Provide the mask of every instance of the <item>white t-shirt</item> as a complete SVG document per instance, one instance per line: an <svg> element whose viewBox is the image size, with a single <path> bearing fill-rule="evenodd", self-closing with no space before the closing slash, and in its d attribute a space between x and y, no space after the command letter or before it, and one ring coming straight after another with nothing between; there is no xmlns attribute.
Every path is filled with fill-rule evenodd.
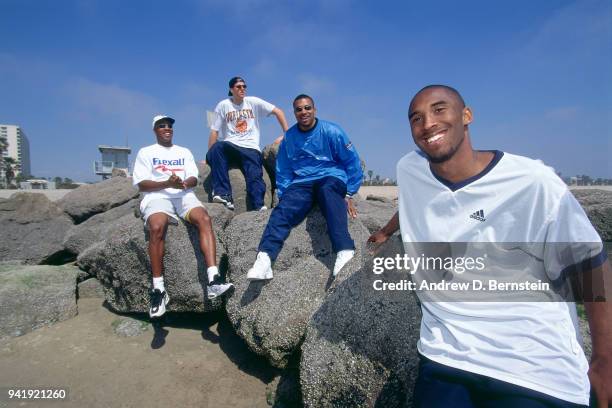
<svg viewBox="0 0 612 408"><path fill-rule="evenodd" d="M135 186L145 180L149 180L158 182L167 180L173 174L181 178L183 181L191 177L198 177L198 170L192 153L186 148L175 145L169 147L165 147L158 144L154 144L140 149L137 155L133 172L133 185ZM184 190L172 188L165 189L151 192L145 192L141 204L141 208L145 208L150 201L157 198L179 198L192 189Z"/></svg>
<svg viewBox="0 0 612 408"><path fill-rule="evenodd" d="M241 104L237 105L233 103L231 98L225 99L218 103L215 109L215 120L210 129L219 131L219 136L218 141L227 141L241 147L255 149L260 151L260 146L259 116L269 116L275 107L275 106L257 97L251 96L246 96Z"/></svg>
<svg viewBox="0 0 612 408"><path fill-rule="evenodd" d="M492 163L479 175L460 185L454 185L434 176L427 160L420 152L411 152L398 161L399 211L401 234L407 250L410 242L553 243L602 243L580 205L552 169L538 161L498 151ZM534 390L575 403L588 405L590 385L587 375L588 363L582 350L574 304L563 302L424 302L418 349L421 354L438 363L487 376ZM542 260L543 275L555 280L567 262L542 243L542 253L533 255ZM593 255L587 251L584 256Z"/></svg>

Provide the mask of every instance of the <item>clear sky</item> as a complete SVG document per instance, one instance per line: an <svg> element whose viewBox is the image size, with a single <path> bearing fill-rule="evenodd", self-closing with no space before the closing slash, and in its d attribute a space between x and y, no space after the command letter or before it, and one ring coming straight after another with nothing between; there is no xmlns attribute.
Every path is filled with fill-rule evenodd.
<svg viewBox="0 0 612 408"><path fill-rule="evenodd" d="M284 1L262 0L226 0L145 1L93 0L71 1L0 0L0 123L21 125L31 141L32 171L37 176L60 176L82 181L100 180L93 173L92 162L100 159L98 144L124 145L127 141L132 148L131 163L138 149L155 141L150 124L153 114L164 113L176 118L174 143L190 148L197 160L205 157L208 135L204 113L227 95L228 78L238 74L247 80L249 94L266 99L284 110L291 125L295 122L290 106L294 96L303 92L314 96L319 117L341 124L374 174L395 178L395 163L414 148L406 115L410 99L421 87L435 82L456 86L475 113L471 134L475 148L502 150L541 159L566 176L580 174L612 178L611 149L612 97L612 3L608 0L553 0L398 2L335 0ZM274 117L263 119L262 144L268 144L281 133Z"/></svg>

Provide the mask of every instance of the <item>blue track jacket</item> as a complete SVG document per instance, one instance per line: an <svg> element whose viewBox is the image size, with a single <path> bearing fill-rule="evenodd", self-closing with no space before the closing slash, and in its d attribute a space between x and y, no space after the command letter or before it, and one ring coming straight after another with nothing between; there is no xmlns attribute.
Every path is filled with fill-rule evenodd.
<svg viewBox="0 0 612 408"><path fill-rule="evenodd" d="M358 153L346 134L338 125L316 118L317 122L314 128L306 132L301 131L297 124L288 129L280 146L276 163L276 178L277 194L279 198L290 184L315 180L329 176L335 177L343 181L347 186L347 192L352 195L357 193L362 181L363 174Z"/></svg>

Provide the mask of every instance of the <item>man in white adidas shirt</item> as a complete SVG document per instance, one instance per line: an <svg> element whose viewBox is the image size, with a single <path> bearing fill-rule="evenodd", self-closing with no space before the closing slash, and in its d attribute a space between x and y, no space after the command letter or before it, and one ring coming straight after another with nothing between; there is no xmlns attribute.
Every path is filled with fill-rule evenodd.
<svg viewBox="0 0 612 408"><path fill-rule="evenodd" d="M133 183L143 194L140 209L149 232L149 252L153 281L153 289L151 293L151 306L149 314L152 318L163 316L170 298L166 292L162 275L164 248L164 235L170 218L177 220L177 215L197 228L199 233L200 248L206 260L208 280L207 294L210 299L218 297L234 286L230 284L222 283L216 263L216 248L214 233L209 215L191 189L197 185L198 170L192 154L188 149L172 144L174 119L165 115L158 115L153 118L152 126L158 143L140 149L135 162L133 174Z"/></svg>
<svg viewBox="0 0 612 408"><path fill-rule="evenodd" d="M576 260L576 265L569 265L553 250L558 243L573 244L572 248L595 243L602 249L601 241L579 204L552 170L538 161L497 151L477 151L472 148L468 127L472 120L472 113L456 90L443 85L431 85L420 90L410 103L409 119L414 141L420 150L404 156L398 163L399 211L385 227L371 236L369 242L383 243L399 228L406 247L411 243L442 242L541 243L544 250L539 256L545 274L554 281L579 264L584 274L600 284L589 289L610 296L610 268L604 248L593 256L592 252ZM462 406L519 406L523 407L584 406L589 404L590 388L602 408L612 403L612 301L584 302L592 335L593 352L590 367L585 358L575 326L575 304L562 302L422 302L423 315L418 350L422 358L414 394L415 407Z"/></svg>
<svg viewBox="0 0 612 408"><path fill-rule="evenodd" d="M274 115L277 119L283 133L287 131L288 127L283 111L266 101L255 96L246 96L247 85L242 77L233 77L229 82L229 98L225 99L218 103L215 109L215 120L211 127L206 158L206 162L210 165L213 191L213 201L224 204L230 209L234 209L231 187L228 172L231 162L239 163L242 168L252 209L259 210L267 209L264 205L265 185L263 180L262 159L260 148L259 118ZM274 143L280 143L282 135L276 139Z"/></svg>

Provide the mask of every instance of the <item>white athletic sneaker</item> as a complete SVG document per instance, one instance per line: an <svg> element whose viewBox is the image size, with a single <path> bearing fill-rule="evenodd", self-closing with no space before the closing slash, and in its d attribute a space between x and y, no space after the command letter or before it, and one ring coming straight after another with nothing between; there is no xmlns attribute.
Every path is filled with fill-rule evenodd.
<svg viewBox="0 0 612 408"><path fill-rule="evenodd" d="M166 291L161 291L158 289L154 289L151 293L151 305L150 309L149 314L151 318L155 318L160 317L165 314L166 310L166 306L169 302L169 297Z"/></svg>
<svg viewBox="0 0 612 408"><path fill-rule="evenodd" d="M273 278L273 272L271 266L271 261L267 253L263 252L259 252L256 260L252 268L248 271L247 275L247 279L252 281L261 280L268 280Z"/></svg>
<svg viewBox="0 0 612 408"><path fill-rule="evenodd" d="M336 276L344 266L347 263L354 257L355 250L342 250L337 253L337 255L333 271L333 276Z"/></svg>
<svg viewBox="0 0 612 408"><path fill-rule="evenodd" d="M209 300L215 299L215 298L224 294L235 287L232 283L220 283L212 282L214 283L208 285L207 288L207 296Z"/></svg>
<svg viewBox="0 0 612 408"><path fill-rule="evenodd" d="M226 208L231 209L229 210L234 210L234 206L233 203L229 197L216 195L214 196L213 197L213 202L218 203L224 204Z"/></svg>
<svg viewBox="0 0 612 408"><path fill-rule="evenodd" d="M259 209L258 211L266 211L268 209L265 205L260 208Z"/></svg>

